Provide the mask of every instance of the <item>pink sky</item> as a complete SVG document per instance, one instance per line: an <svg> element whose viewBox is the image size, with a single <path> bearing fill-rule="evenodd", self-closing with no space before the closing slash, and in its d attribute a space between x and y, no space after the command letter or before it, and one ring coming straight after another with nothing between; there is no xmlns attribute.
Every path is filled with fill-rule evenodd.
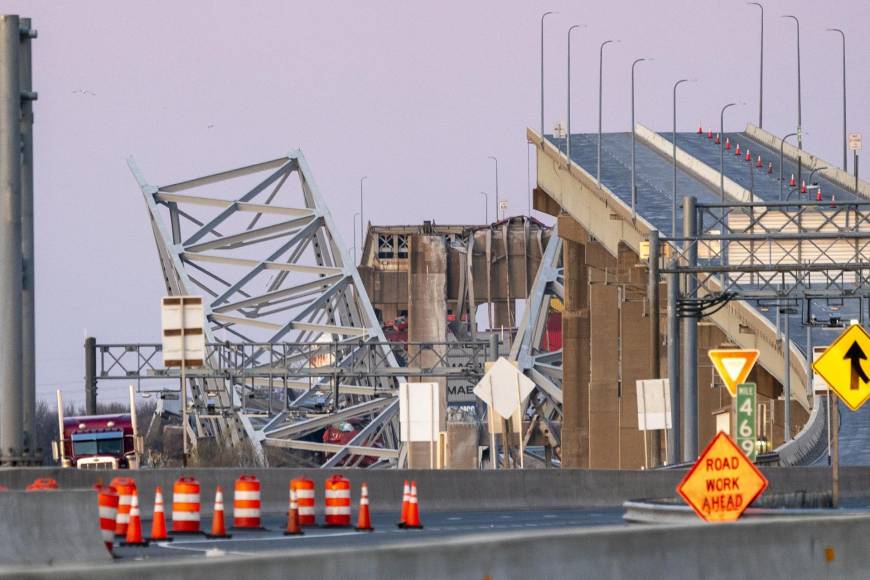
<svg viewBox="0 0 870 580"><path fill-rule="evenodd" d="M638 69L637 120L660 130L671 128L671 83L682 76L699 78L698 84L681 89L680 129L718 123L718 109L731 99L749 104L729 114L732 131L757 118L758 10L743 3L688 0L590 3L554 2L215 2L0 1L0 12L32 16L40 35L34 46L36 131L38 391L45 398L59 385L69 397L81 396L83 330L103 341L153 341L159 337L159 300L163 293L158 263L141 196L123 161L132 153L152 183L160 184L259 161L302 147L348 245L361 175L368 175L366 216L376 224L483 221L482 191L494 192L492 154L500 157L500 193L510 201L510 213L525 213L528 191L525 127L539 125L539 14L549 8L561 13L547 19L547 128L565 117L565 51L567 26L580 22L589 27L574 34L574 130L591 132L596 128L597 46L606 37L623 41L608 50L605 77L605 131L629 131L629 66L636 56L656 58ZM808 0L766 2L765 127L779 134L793 130L795 117L794 23L778 17L788 11L802 18L804 146L835 163L840 163L840 38L823 29L839 25L847 32L852 65L849 82L850 130L869 132L870 120L861 105L870 97L870 81L859 55L870 54L870 39L861 33L870 21L870 5L862 1L841 1L832 6Z"/></svg>

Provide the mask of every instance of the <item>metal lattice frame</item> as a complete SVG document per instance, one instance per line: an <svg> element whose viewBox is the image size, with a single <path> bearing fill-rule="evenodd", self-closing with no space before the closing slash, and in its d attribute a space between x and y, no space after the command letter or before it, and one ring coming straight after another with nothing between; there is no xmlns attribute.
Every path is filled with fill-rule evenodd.
<svg viewBox="0 0 870 580"><path fill-rule="evenodd" d="M218 342L218 334L246 343L335 343L346 346L330 365L350 367L364 363L354 354L361 343L387 343L357 271L345 258L347 251L301 151L296 150L278 159L164 186L150 186L131 158L128 163L143 193L169 295L199 294L206 298L207 342ZM305 388L287 385L296 394L288 409L272 413L261 384L234 379L192 378L189 382L192 428L199 437L214 437L230 446L248 440L261 463L266 463L262 445L312 450L311 442L300 439L334 421L354 419L365 425L347 445L320 446L319 450L331 453L327 466L351 459L397 457L397 400L394 394L400 374L393 376L356 376L351 384L359 389L342 389L343 377L325 377ZM305 404L313 391L333 393L330 381L339 381L339 400L330 400L332 414L314 421L305 416ZM265 368L273 363L273 352L264 346L246 353L248 366ZM382 344L382 356L375 362L379 368L397 369L399 365L391 350ZM304 352L287 364L310 364ZM210 365L220 365L228 361L210 361Z"/></svg>

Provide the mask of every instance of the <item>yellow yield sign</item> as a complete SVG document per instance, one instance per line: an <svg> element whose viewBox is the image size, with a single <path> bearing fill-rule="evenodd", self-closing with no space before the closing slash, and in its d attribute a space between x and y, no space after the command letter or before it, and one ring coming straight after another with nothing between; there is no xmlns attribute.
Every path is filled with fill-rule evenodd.
<svg viewBox="0 0 870 580"><path fill-rule="evenodd" d="M755 349L715 349L708 351L708 356L728 389L732 397L737 397L737 385L745 382L759 355L759 351Z"/></svg>
<svg viewBox="0 0 870 580"><path fill-rule="evenodd" d="M857 411L870 397L870 364L867 360L870 353L870 334L858 323L847 328L822 354L813 365L814 371L823 378L852 411Z"/></svg>

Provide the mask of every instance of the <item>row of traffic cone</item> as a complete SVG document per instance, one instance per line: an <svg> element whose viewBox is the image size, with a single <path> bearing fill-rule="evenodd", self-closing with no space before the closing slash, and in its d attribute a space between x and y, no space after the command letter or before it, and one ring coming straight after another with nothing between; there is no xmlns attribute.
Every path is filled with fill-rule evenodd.
<svg viewBox="0 0 870 580"><path fill-rule="evenodd" d="M409 482L405 479L403 491L403 500L400 520L397 524L397 527L405 529L422 529L423 526L420 520L416 481L411 481L409 487Z"/></svg>

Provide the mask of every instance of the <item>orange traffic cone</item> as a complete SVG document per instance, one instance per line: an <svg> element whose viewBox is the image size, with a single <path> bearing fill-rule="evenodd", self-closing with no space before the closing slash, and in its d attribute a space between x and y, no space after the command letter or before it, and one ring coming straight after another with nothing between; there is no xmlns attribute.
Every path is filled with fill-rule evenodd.
<svg viewBox="0 0 870 580"><path fill-rule="evenodd" d="M716 136L715 140L715 144L721 144L721 137L719 133L717 133Z"/></svg>
<svg viewBox="0 0 870 580"><path fill-rule="evenodd" d="M795 187L796 183L795 177L794 174L791 174L791 177L789 181L789 187Z"/></svg>
<svg viewBox="0 0 870 580"><path fill-rule="evenodd" d="M739 156L738 157L741 155L741 151L739 143L736 146L735 152L735 156Z"/></svg>
<svg viewBox="0 0 870 580"><path fill-rule="evenodd" d="M832 208L835 207L836 203L835 200L835 196L836 195L832 194L831 201L831 206Z"/></svg>
<svg viewBox="0 0 870 580"><path fill-rule="evenodd" d="M713 137L712 130L709 130L708 128L707 137L708 139L712 139Z"/></svg>
<svg viewBox="0 0 870 580"><path fill-rule="evenodd" d="M296 489L290 489L287 527L283 535L305 535L300 524L298 508L296 497Z"/></svg>
<svg viewBox="0 0 870 580"><path fill-rule="evenodd" d="M406 529L424 529L420 519L416 484L413 480L411 483L411 492L409 500L408 515L404 527Z"/></svg>
<svg viewBox="0 0 870 580"><path fill-rule="evenodd" d="M816 201L822 202L822 192L820 187L817 192Z"/></svg>
<svg viewBox="0 0 870 580"><path fill-rule="evenodd" d="M126 538L122 545L127 546L147 546L149 542L142 537L141 520L138 499L138 493L135 489L132 494L130 510Z"/></svg>
<svg viewBox="0 0 870 580"><path fill-rule="evenodd" d="M150 541L162 541L166 542L174 540L167 535L167 531L162 491L161 487L157 486L155 492L154 509L152 519L151 536L147 539Z"/></svg>
<svg viewBox="0 0 870 580"><path fill-rule="evenodd" d="M728 137L726 137L725 144L725 148L726 150L730 150L731 148L730 138Z"/></svg>
<svg viewBox="0 0 870 580"><path fill-rule="evenodd" d="M400 521L397 523L397 527L403 528L406 524L408 515L408 511L410 502L410 488L408 480L404 480L402 505Z"/></svg>
<svg viewBox="0 0 870 580"><path fill-rule="evenodd" d="M773 165L772 162L770 162L768 163L767 172L768 174L772 174L773 169Z"/></svg>
<svg viewBox="0 0 870 580"><path fill-rule="evenodd" d="M802 193L806 193L807 191L807 189L805 181L804 182L802 179L800 192Z"/></svg>
<svg viewBox="0 0 870 580"><path fill-rule="evenodd" d="M358 517L358 522L355 528L358 531L367 531L372 532L374 529L371 524L369 508L368 488L366 483L362 483L361 488Z"/></svg>
<svg viewBox="0 0 870 580"><path fill-rule="evenodd" d="M763 166L761 157L760 154L757 158L756 166L757 168L761 168Z"/></svg>
<svg viewBox="0 0 870 580"><path fill-rule="evenodd" d="M703 129L701 124L699 121L699 126L697 132L697 134L702 135L703 133Z"/></svg>
<svg viewBox="0 0 870 580"><path fill-rule="evenodd" d="M212 530L210 534L204 534L209 538L228 538L232 537L231 535L226 533L224 512L223 495L221 486L216 486L214 509L212 520Z"/></svg>
<svg viewBox="0 0 870 580"><path fill-rule="evenodd" d="M747 149L745 159L747 161L751 161L751 155L750 150Z"/></svg>

